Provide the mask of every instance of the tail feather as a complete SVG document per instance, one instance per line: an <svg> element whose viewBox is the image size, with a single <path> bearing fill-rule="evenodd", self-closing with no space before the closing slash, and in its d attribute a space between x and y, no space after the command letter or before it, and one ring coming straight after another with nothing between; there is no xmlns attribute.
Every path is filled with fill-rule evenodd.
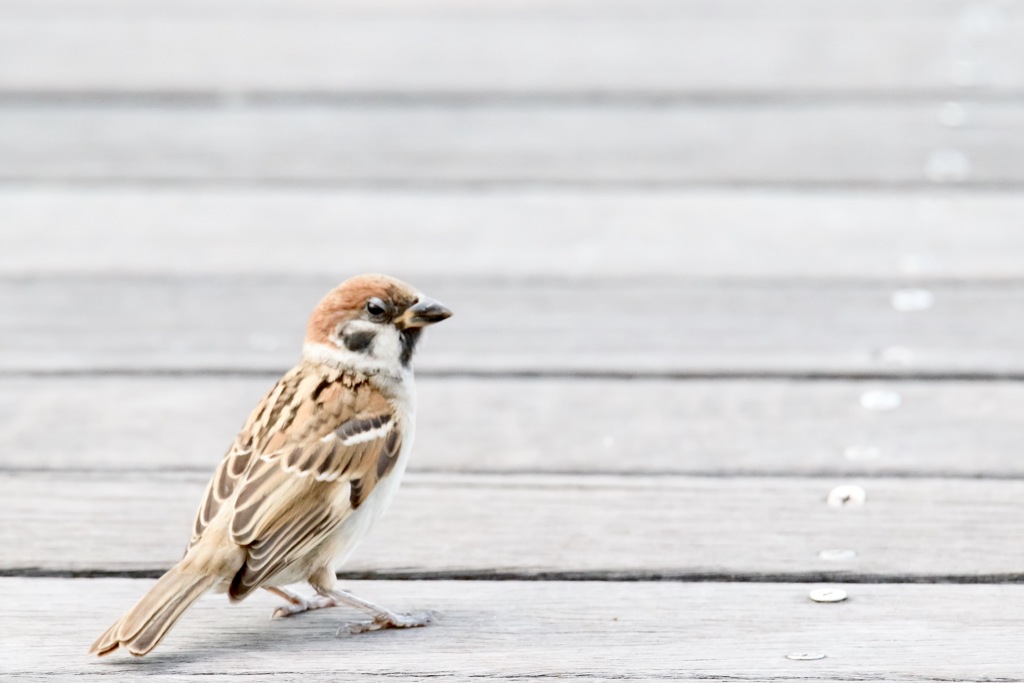
<svg viewBox="0 0 1024 683"><path fill-rule="evenodd" d="M132 609L116 622L93 643L89 652L101 656L108 654L123 645L132 655L142 656L154 649L186 609L216 583L217 578L209 575L183 573L178 565L162 576L146 595L141 598Z"/></svg>

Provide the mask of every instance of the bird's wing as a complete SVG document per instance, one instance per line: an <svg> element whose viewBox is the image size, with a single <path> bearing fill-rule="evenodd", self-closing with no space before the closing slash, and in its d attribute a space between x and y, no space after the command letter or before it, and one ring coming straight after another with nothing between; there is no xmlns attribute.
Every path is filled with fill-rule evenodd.
<svg viewBox="0 0 1024 683"><path fill-rule="evenodd" d="M277 427L292 421L290 404L297 399L301 401L300 389L308 393L308 382L303 382L308 374L301 365L294 368L282 377L261 401L252 413L221 462L209 483L195 518L192 537L186 553L197 543L210 523L218 514L226 501L232 497L238 484L244 477L252 464L254 451L258 455L269 447L271 437L275 437L275 446L280 446L277 434L284 435ZM338 380L338 373L332 375L321 374L323 381Z"/></svg>
<svg viewBox="0 0 1024 683"><path fill-rule="evenodd" d="M235 501L230 530L232 541L248 549L245 565L236 575L230 590L231 597L240 598L292 563L303 558L328 539L337 527L364 502L379 481L390 472L397 460L401 444L401 431L392 412L378 412L346 421L336 429L320 439L260 457L249 470Z"/></svg>
<svg viewBox="0 0 1024 683"><path fill-rule="evenodd" d="M360 505L396 464L402 440L401 425L390 404L368 381L353 381L328 369L311 375L308 366L304 371L288 373L258 407L212 479L198 514L193 545L226 504L231 507L223 512L230 540L247 549L247 560L232 582L231 597L242 598L266 580L320 545Z"/></svg>

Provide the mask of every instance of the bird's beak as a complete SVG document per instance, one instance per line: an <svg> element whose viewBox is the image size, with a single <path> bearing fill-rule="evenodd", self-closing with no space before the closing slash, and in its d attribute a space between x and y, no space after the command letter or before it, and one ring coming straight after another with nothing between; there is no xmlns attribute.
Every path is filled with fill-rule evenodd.
<svg viewBox="0 0 1024 683"><path fill-rule="evenodd" d="M426 297L421 297L417 303L407 309L396 321L398 327L404 329L424 327L447 319L452 315L452 311L438 302Z"/></svg>

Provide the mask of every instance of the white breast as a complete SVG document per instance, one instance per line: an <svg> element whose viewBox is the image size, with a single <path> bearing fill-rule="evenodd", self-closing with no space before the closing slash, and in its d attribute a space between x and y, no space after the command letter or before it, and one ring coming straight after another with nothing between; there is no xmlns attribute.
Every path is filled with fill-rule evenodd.
<svg viewBox="0 0 1024 683"><path fill-rule="evenodd" d="M380 379L388 384L384 393L393 397L390 401L395 409L397 424L402 433L402 440L397 461L391 472L377 484L365 501L351 513L338 529L335 539L336 547L334 551L336 567L340 566L355 549L377 520L387 511L397 492L406 469L414 441L416 415L415 388L412 372L407 370L400 379Z"/></svg>

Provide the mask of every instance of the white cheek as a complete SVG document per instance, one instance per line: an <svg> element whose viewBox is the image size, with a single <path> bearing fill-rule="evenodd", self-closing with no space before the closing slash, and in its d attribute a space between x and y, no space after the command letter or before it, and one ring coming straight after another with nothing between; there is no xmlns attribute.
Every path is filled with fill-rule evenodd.
<svg viewBox="0 0 1024 683"><path fill-rule="evenodd" d="M370 374L402 375L401 355L403 346L399 330L391 325L385 325L363 321L351 321L345 327L346 334L361 332L372 332L374 336L373 340L367 348L359 351L351 351L347 349L343 340L335 334L331 336L329 343L323 344L305 344L303 355L306 360L325 363Z"/></svg>
<svg viewBox="0 0 1024 683"><path fill-rule="evenodd" d="M368 332L373 334L373 340L367 348L357 352L375 360L387 362L399 361L402 353L402 345L401 334L397 328L389 324L383 324L360 320L348 322L343 328L346 335L355 333ZM344 339L333 335L332 340L340 349L345 349Z"/></svg>
<svg viewBox="0 0 1024 683"><path fill-rule="evenodd" d="M399 330L391 325L382 326L376 335L372 344L370 350L374 358L384 361L389 362L399 363L402 351L402 343Z"/></svg>

